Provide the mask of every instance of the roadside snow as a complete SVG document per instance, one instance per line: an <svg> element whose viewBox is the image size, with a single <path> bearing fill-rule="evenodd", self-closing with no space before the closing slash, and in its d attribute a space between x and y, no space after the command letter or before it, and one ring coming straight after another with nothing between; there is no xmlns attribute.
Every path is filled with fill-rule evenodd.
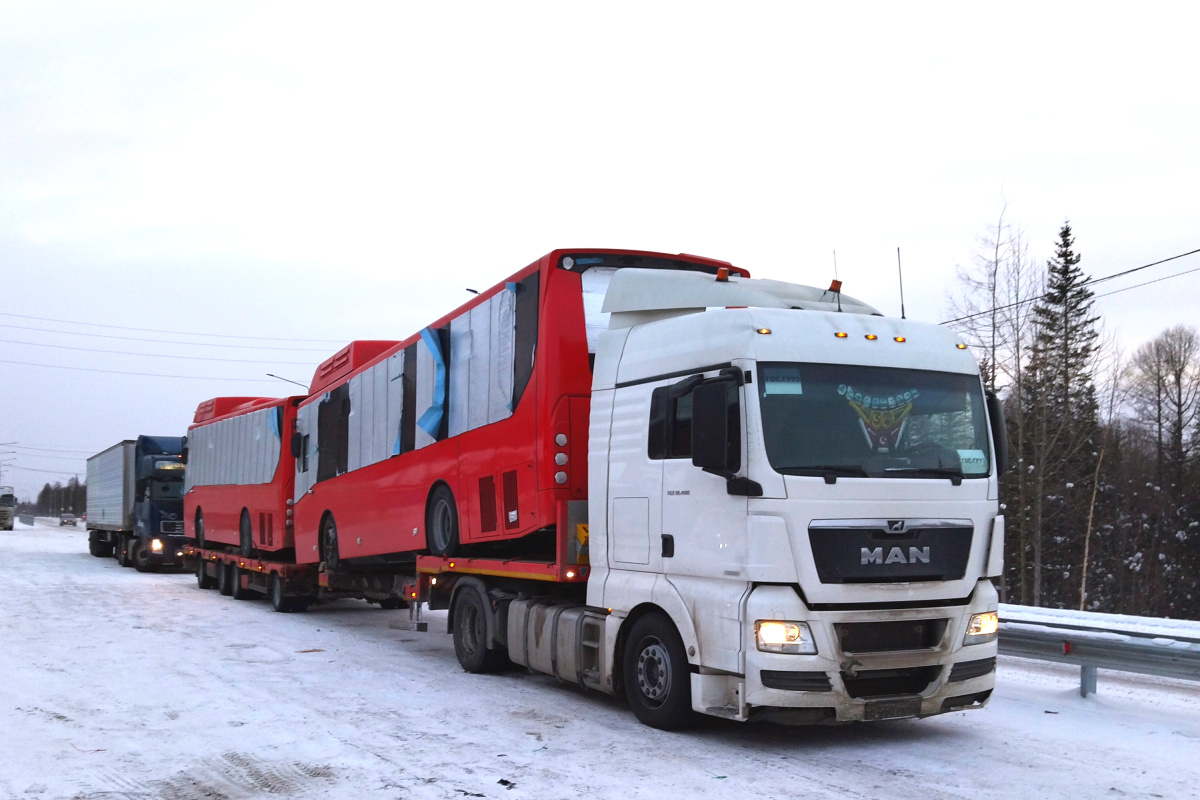
<svg viewBox="0 0 1200 800"><path fill-rule="evenodd" d="M188 574L140 574L87 554L85 531L41 523L0 535L0 560L6 584L0 607L0 798L165 798L169 800L240 800L244 798L564 798L587 797L889 798L1196 797L1200 772L1200 685L1102 672L1099 696L1079 698L1077 670L1002 657L996 695L988 709L928 719L831 728L788 728L702 719L688 732L669 734L642 727L621 702L520 671L479 677L460 671L441 614L431 614L431 633L406 633L387 627L398 614L359 602L340 601L299 614L275 614L265 602L239 602L199 588Z"/></svg>

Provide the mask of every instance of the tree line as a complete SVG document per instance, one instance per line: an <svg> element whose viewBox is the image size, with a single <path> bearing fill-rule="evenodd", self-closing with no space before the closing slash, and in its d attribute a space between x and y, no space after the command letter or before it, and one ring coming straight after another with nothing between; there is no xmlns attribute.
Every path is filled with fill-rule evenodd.
<svg viewBox="0 0 1200 800"><path fill-rule="evenodd" d="M1003 602L1149 616L1200 619L1200 373L1200 335L1190 326L1171 327L1130 354L1123 351L1114 337L1104 335L1090 284L1070 223L1062 224L1052 257L1040 265L1030 257L1027 237L1002 214L981 241L974 263L959 270L951 323L978 353L984 385L1004 402L1012 464L1001 480L1001 501L1006 524L1006 566L1001 588Z"/></svg>
<svg viewBox="0 0 1200 800"><path fill-rule="evenodd" d="M86 483L82 483L75 477L71 477L65 485L60 482L46 483L39 492L33 509L27 509L40 516L57 516L62 513L72 513L80 517L86 510Z"/></svg>

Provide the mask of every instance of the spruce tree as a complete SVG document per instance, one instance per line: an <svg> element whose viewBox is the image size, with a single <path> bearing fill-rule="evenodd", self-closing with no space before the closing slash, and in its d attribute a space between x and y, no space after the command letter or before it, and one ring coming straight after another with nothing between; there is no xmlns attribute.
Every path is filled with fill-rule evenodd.
<svg viewBox="0 0 1200 800"><path fill-rule="evenodd" d="M1032 535L1030 544L1032 574L1027 577L1032 590L1023 600L1038 605L1070 607L1078 603L1084 522L1098 448L1098 406L1093 378L1093 363L1099 335L1099 318L1092 313L1093 293L1086 285L1089 279L1080 268L1081 257L1075 250L1071 226L1067 222L1061 227L1054 257L1047 262L1046 292L1033 306L1035 330L1028 380L1023 388L1022 408L1033 428L1024 462L1031 471L1033 494L1028 516Z"/></svg>

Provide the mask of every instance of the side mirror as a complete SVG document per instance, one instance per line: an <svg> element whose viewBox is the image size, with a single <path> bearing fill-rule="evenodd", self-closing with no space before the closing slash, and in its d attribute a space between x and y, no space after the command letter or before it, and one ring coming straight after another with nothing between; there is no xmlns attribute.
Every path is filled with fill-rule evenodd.
<svg viewBox="0 0 1200 800"><path fill-rule="evenodd" d="M740 420L740 406L735 383L727 381L717 381L696 386L693 392L692 447L692 464L706 471L731 479L740 467L740 431L736 423Z"/></svg>
<svg viewBox="0 0 1200 800"><path fill-rule="evenodd" d="M188 463L189 451L188 447L184 446L181 451L181 459L182 463L186 465Z"/></svg>
<svg viewBox="0 0 1200 800"><path fill-rule="evenodd" d="M294 432L291 437L290 444L290 450L292 458L298 458L301 456L302 448L302 435L298 432Z"/></svg>
<svg viewBox="0 0 1200 800"><path fill-rule="evenodd" d="M996 474L1000 475L1006 471L1009 465L1009 451L1006 422L1002 403L993 392L988 392L986 396L987 411L992 435L996 459Z"/></svg>

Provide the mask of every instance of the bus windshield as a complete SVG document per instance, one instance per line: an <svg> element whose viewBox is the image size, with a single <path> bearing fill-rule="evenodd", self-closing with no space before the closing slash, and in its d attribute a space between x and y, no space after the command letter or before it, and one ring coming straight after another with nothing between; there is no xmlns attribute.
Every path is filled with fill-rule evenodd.
<svg viewBox="0 0 1200 800"><path fill-rule="evenodd" d="M772 468L784 474L862 477L943 478L981 478L991 473L990 454L985 405L978 375L876 367L807 363L772 362L760 364L758 385L766 450Z"/></svg>

